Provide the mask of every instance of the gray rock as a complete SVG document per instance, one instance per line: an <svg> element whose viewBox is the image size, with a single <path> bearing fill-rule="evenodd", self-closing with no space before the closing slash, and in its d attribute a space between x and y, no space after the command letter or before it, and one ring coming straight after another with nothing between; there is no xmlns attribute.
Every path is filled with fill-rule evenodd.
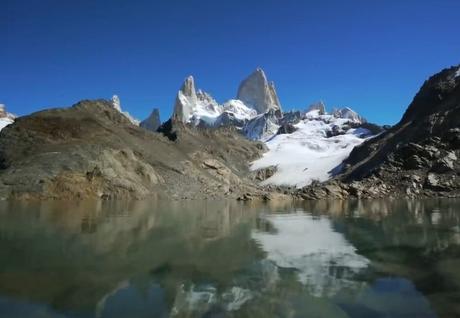
<svg viewBox="0 0 460 318"><path fill-rule="evenodd" d="M175 101L173 114L172 118L179 121L184 123L188 122L193 112L193 106L196 105L198 99L197 98L193 76L188 76L185 80L182 86L178 92Z"/></svg>
<svg viewBox="0 0 460 318"><path fill-rule="evenodd" d="M243 133L248 139L253 140L261 140L266 139L276 134L279 128L279 119L276 114L276 111L272 109L267 112L252 119L247 122L243 129Z"/></svg>
<svg viewBox="0 0 460 318"><path fill-rule="evenodd" d="M277 167L275 166L271 166L263 169L260 169L254 172L254 178L259 181L263 181L269 178L275 174L277 170Z"/></svg>
<svg viewBox="0 0 460 318"><path fill-rule="evenodd" d="M457 161L457 157L454 152L449 152L446 156L442 158L437 160L434 164L432 170L434 172L443 173L456 170L455 169L455 162Z"/></svg>
<svg viewBox="0 0 460 318"><path fill-rule="evenodd" d="M247 121L248 120L241 119L236 117L234 113L228 112L223 112L216 120L215 124L213 125L216 127L221 127L232 126L240 128L244 126Z"/></svg>
<svg viewBox="0 0 460 318"><path fill-rule="evenodd" d="M269 83L263 69L257 68L254 72L241 83L238 90L237 97L240 100L248 106L256 110L258 114L262 114L270 110L274 110L279 118L281 115L281 104L277 95L273 82Z"/></svg>
<svg viewBox="0 0 460 318"><path fill-rule="evenodd" d="M288 111L290 112L285 112L284 111L283 116L280 120L280 123L283 124L292 124L294 125L300 122L304 116L303 115L300 111Z"/></svg>
<svg viewBox="0 0 460 318"><path fill-rule="evenodd" d="M427 161L421 158L417 155L412 155L405 160L404 164L404 168L408 170L419 169L421 169L427 166Z"/></svg>
<svg viewBox="0 0 460 318"><path fill-rule="evenodd" d="M143 120L140 124L140 127L155 132L157 131L161 124L159 109L157 108L155 108L147 119Z"/></svg>
<svg viewBox="0 0 460 318"><path fill-rule="evenodd" d="M297 129L293 124L289 123L283 123L279 128L276 134L278 135L283 134L290 134L296 131Z"/></svg>

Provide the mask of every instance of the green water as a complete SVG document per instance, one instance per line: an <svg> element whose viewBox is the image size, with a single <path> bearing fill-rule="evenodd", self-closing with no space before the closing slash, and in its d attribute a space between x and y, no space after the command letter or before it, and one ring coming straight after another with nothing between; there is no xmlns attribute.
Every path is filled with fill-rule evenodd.
<svg viewBox="0 0 460 318"><path fill-rule="evenodd" d="M296 205L289 203L265 205L230 202L98 202L23 204L0 202L0 317L264 317L460 317L460 201L448 200L420 201L309 202Z"/></svg>

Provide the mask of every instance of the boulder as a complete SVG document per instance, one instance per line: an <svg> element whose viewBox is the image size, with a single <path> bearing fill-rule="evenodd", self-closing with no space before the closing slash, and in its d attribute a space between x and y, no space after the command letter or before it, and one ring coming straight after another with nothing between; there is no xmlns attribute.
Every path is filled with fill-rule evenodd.
<svg viewBox="0 0 460 318"><path fill-rule="evenodd" d="M283 123L279 128L276 134L278 135L283 134L290 134L296 131L297 129L293 124L289 123Z"/></svg>

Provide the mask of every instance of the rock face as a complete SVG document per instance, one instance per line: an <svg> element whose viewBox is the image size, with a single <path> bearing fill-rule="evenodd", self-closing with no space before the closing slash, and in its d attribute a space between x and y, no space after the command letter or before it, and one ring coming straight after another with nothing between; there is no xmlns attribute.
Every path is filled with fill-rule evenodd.
<svg viewBox="0 0 460 318"><path fill-rule="evenodd" d="M193 76L188 76L185 80L182 86L178 92L176 98L174 106L173 117L174 119L179 121L185 123L189 122L191 116L192 116L194 108L198 101L195 88L194 80Z"/></svg>
<svg viewBox="0 0 460 318"><path fill-rule="evenodd" d="M450 196L455 197L460 196L460 163L458 159L460 155L460 79L456 74L460 67L456 66L444 70L428 79L423 85L413 100L399 123L386 131L355 148L344 162L345 172L334 181L344 192L344 196L372 197L403 196ZM311 191L318 193L315 189L311 188L306 192Z"/></svg>
<svg viewBox="0 0 460 318"><path fill-rule="evenodd" d="M150 131L155 132L157 131L161 124L159 108L154 108L152 112L148 118L144 120L140 123L140 127L141 127Z"/></svg>
<svg viewBox="0 0 460 318"><path fill-rule="evenodd" d="M131 116L128 112L122 110L121 106L121 102L119 97L117 95L113 95L111 101L113 108L119 112L128 119L131 123L135 125L139 125L140 123L140 121Z"/></svg>
<svg viewBox="0 0 460 318"><path fill-rule="evenodd" d="M281 117L281 104L277 95L273 82L269 83L263 69L257 68L253 73L240 84L237 95L237 99L242 101L246 105L256 110L258 114L263 114L270 110L274 110L278 117Z"/></svg>
<svg viewBox="0 0 460 318"><path fill-rule="evenodd" d="M260 191L249 178L248 163L261 155L264 148L262 144L251 142L232 129L198 130L182 125L176 126L176 140L172 142L161 134L154 134L133 124L113 106L110 100L81 101L70 108L47 110L21 117L0 132L0 198L39 199L112 198L141 198L153 195L162 195L175 198L237 197L244 193Z"/></svg>
<svg viewBox="0 0 460 318"><path fill-rule="evenodd" d="M177 95L172 120L199 127L206 128L215 128L233 126L240 128L244 126L249 120L258 114L255 110L246 106L241 100L230 100L221 105L209 94L201 90L195 91L195 86L193 77L189 76L185 81Z"/></svg>
<svg viewBox="0 0 460 318"><path fill-rule="evenodd" d="M279 121L278 114L277 110L273 109L267 112L257 116L248 121L243 128L243 133L248 139L253 140L266 140L272 136L276 134L279 128Z"/></svg>

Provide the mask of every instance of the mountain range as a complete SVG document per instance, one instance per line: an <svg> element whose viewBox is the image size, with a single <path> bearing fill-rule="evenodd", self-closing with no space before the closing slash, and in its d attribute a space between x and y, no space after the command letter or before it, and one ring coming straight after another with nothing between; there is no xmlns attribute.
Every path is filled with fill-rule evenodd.
<svg viewBox="0 0 460 318"><path fill-rule="evenodd" d="M28 198L143 197L155 194L179 198L216 197L232 197L246 199L257 197L272 198L279 195L291 195L299 199L400 196L458 196L460 186L457 176L459 171L460 117L460 66L443 70L426 81L398 124L393 127L381 127L371 123L348 107L336 108L329 112L323 102L317 102L302 110L284 112L273 82L269 82L264 71L258 68L240 83L235 99L220 104L209 94L202 90L196 90L194 77L187 77L177 93L171 118L161 123L159 110L155 108L147 119L139 121L123 110L118 95L109 100L82 101L69 108L47 110L17 118L7 113L3 105L0 110L1 131L0 136L0 196L4 198Z"/></svg>

